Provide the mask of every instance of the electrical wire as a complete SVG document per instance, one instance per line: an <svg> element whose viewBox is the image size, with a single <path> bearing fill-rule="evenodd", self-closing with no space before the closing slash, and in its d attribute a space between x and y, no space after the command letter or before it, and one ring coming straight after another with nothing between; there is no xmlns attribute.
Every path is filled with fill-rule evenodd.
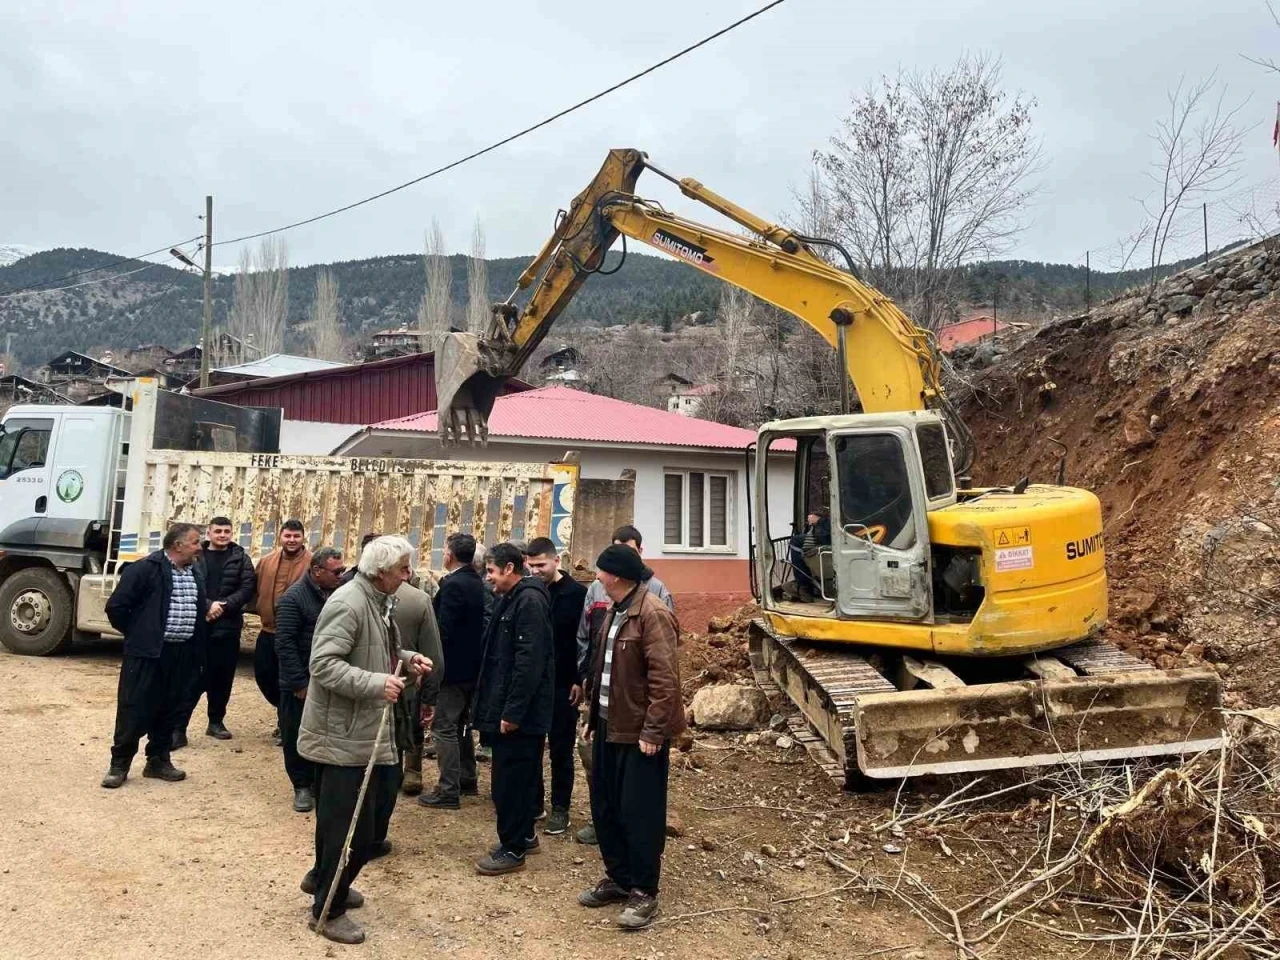
<svg viewBox="0 0 1280 960"><path fill-rule="evenodd" d="M773 0L762 7L669 56L603 90L485 147L410 180L370 196L314 216L270 229L215 242L214 247L240 243L276 234L314 223L386 197L449 171L509 144L607 96L700 48L782 4L786 0Z"/></svg>
<svg viewBox="0 0 1280 960"><path fill-rule="evenodd" d="M60 287L55 287L42 290L29 290L0 295L0 300L5 300L22 296L38 295L68 290L124 278L146 270L165 265L154 263L147 263L142 266L132 270L105 277Z"/></svg>
<svg viewBox="0 0 1280 960"><path fill-rule="evenodd" d="M122 258L101 266L87 268L9 291L0 294L0 300L35 291L87 274L111 269L124 264L143 260L148 257L168 252L172 248L203 239L203 234L199 234L194 237L188 238L176 243L172 243L140 255ZM114 278L108 277L93 282L100 282Z"/></svg>

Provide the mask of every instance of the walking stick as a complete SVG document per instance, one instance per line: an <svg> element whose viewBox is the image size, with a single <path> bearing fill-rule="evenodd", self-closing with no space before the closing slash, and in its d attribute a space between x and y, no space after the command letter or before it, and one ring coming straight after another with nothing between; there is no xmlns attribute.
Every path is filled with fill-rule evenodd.
<svg viewBox="0 0 1280 960"><path fill-rule="evenodd" d="M339 880L344 872L348 862L352 841L371 777L381 739L394 703L388 701L384 706L375 738L370 758L366 767L354 810L341 854L339 865L331 883L319 918L316 925L316 934L323 934ZM393 676L399 677L403 664L397 663Z"/></svg>

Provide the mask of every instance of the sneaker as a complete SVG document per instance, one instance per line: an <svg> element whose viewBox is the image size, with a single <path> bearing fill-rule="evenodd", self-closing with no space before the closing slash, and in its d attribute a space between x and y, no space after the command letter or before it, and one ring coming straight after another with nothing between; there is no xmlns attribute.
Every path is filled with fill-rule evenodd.
<svg viewBox="0 0 1280 960"><path fill-rule="evenodd" d="M524 852L525 856L541 854L542 850L538 836L535 833L534 837L526 841ZM503 849L500 842L488 851L490 855L496 856Z"/></svg>
<svg viewBox="0 0 1280 960"><path fill-rule="evenodd" d="M559 835L565 833L570 825L570 820L569 811L565 808L554 807L543 828L543 832L548 835Z"/></svg>
<svg viewBox="0 0 1280 960"><path fill-rule="evenodd" d="M618 917L618 926L626 930L637 930L642 929L652 924L658 913L658 903L656 898L636 890L631 892L626 905Z"/></svg>
<svg viewBox="0 0 1280 960"><path fill-rule="evenodd" d="M186 776L185 772L175 767L168 759L162 761L156 760L148 760L143 771L143 778L161 779L169 782L176 782L184 780Z"/></svg>
<svg viewBox="0 0 1280 960"><path fill-rule="evenodd" d="M475 750L475 758L477 762L488 763L492 761L492 751L490 747L484 746L478 746Z"/></svg>
<svg viewBox="0 0 1280 960"><path fill-rule="evenodd" d="M526 866L526 861L524 855L517 855L504 849L500 849L495 852L488 853L477 861L475 865L478 873L487 876L497 876L524 870Z"/></svg>
<svg viewBox="0 0 1280 960"><path fill-rule="evenodd" d="M327 919L324 928L320 931L323 936L333 942L350 945L361 944L365 939L365 933L362 927L344 913L337 917L331 917ZM316 918L311 918L308 923L309 930L315 931L317 927L317 922Z"/></svg>
<svg viewBox="0 0 1280 960"><path fill-rule="evenodd" d="M297 787L295 791L293 806L295 812L303 813L310 812L314 809L315 801L312 788L308 787Z"/></svg>
<svg viewBox="0 0 1280 960"><path fill-rule="evenodd" d="M425 807L438 809L459 810L461 805L459 798L451 798L445 797L437 793L431 793L422 795L417 798L417 803Z"/></svg>
<svg viewBox="0 0 1280 960"><path fill-rule="evenodd" d="M540 821L546 819L547 815L547 811L545 807L541 807L539 811L535 816L535 822Z"/></svg>
<svg viewBox="0 0 1280 960"><path fill-rule="evenodd" d="M590 908L598 908L617 903L627 902L630 898L629 893L609 878L605 877L594 887L580 893L577 899L580 905Z"/></svg>
<svg viewBox="0 0 1280 960"><path fill-rule="evenodd" d="M590 845L597 845L598 841L593 823L590 823L577 831L575 838L578 843Z"/></svg>
<svg viewBox="0 0 1280 960"><path fill-rule="evenodd" d="M388 855L392 852L393 847L391 841L384 839L373 843L370 851L369 858L371 860L379 859Z"/></svg>
<svg viewBox="0 0 1280 960"><path fill-rule="evenodd" d="M206 730L206 735L219 740L228 740L232 739L232 735L222 722L210 722Z"/></svg>
<svg viewBox="0 0 1280 960"><path fill-rule="evenodd" d="M171 736L171 750L178 750L188 746L188 739L185 729L181 730L174 730Z"/></svg>
<svg viewBox="0 0 1280 960"><path fill-rule="evenodd" d="M118 788L124 784L128 775L128 767L123 767L112 765L101 783L102 788L113 789Z"/></svg>
<svg viewBox="0 0 1280 960"><path fill-rule="evenodd" d="M353 887L349 887L345 907L349 909L359 909L365 905L365 899L362 893ZM300 885L301 891L309 896L315 896L317 886L314 868L306 873Z"/></svg>

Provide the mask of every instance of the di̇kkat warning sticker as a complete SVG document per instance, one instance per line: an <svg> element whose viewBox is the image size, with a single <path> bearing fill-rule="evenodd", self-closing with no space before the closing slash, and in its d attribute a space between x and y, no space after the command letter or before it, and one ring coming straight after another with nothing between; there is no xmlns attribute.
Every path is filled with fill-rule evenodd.
<svg viewBox="0 0 1280 960"><path fill-rule="evenodd" d="M1031 546L996 549L996 572L1006 572L1031 569L1034 565L1033 550Z"/></svg>

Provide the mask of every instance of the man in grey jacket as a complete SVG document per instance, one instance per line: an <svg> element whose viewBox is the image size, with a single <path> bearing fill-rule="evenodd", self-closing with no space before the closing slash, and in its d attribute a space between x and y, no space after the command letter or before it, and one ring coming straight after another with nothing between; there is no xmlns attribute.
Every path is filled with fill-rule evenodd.
<svg viewBox="0 0 1280 960"><path fill-rule="evenodd" d="M314 930L335 875L336 889L323 934L337 943L363 943L364 930L347 916L346 910L363 906L364 897L350 885L372 853L375 837L385 836L400 782L395 710L381 738L377 738L385 703L395 704L405 693L406 680L395 675L397 662L405 666L410 677L419 680L432 671L431 661L420 653L403 650L394 613L396 591L409 579L412 547L403 537L387 536L371 541L361 554L356 579L336 590L325 604L315 628L310 659L310 678L298 740L298 754L315 763L316 843L314 866L303 879L302 890L314 896L310 925ZM365 799L360 809L346 868L337 875L364 772L372 754L375 764Z"/></svg>

